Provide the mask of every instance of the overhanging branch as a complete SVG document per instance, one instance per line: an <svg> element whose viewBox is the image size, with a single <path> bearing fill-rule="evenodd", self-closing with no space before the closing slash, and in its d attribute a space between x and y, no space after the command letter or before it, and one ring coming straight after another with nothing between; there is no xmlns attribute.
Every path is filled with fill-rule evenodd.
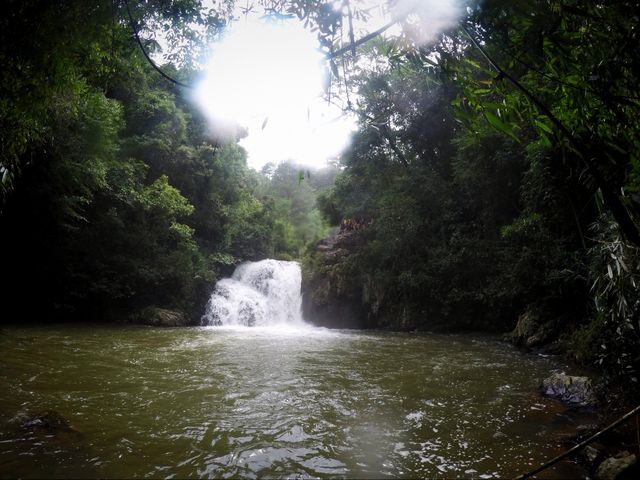
<svg viewBox="0 0 640 480"><path fill-rule="evenodd" d="M130 23L132 29L137 43L140 49L148 63L164 78L170 82L178 86L189 89L195 88L193 86L185 83L173 78L162 70L151 58L145 48L141 40L128 3L128 0L124 0L125 5L129 19Z"/></svg>

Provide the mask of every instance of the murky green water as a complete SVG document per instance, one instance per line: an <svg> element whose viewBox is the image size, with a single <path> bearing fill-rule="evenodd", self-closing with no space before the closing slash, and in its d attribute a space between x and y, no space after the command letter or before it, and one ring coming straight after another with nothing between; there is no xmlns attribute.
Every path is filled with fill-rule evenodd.
<svg viewBox="0 0 640 480"><path fill-rule="evenodd" d="M174 329L85 327L7 328L0 330L0 477L150 477L159 478L210 477L467 477L474 478L507 477L524 471L561 451L560 439L591 418L565 411L557 402L540 398L535 388L551 370L564 368L550 359L523 354L494 339L458 336L295 330L196 328ZM29 419L45 410L55 410L69 421L74 430L38 429L28 425ZM580 471L565 463L549 475L574 477Z"/></svg>

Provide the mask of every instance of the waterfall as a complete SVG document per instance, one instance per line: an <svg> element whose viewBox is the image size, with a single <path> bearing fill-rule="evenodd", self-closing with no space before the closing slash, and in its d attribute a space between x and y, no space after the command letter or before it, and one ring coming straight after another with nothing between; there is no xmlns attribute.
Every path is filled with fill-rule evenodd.
<svg viewBox="0 0 640 480"><path fill-rule="evenodd" d="M231 278L224 278L218 282L208 302L202 321L203 325L266 326L288 324L302 324L301 303L301 270L298 262L282 261L269 259L256 262L246 262L236 268Z"/></svg>

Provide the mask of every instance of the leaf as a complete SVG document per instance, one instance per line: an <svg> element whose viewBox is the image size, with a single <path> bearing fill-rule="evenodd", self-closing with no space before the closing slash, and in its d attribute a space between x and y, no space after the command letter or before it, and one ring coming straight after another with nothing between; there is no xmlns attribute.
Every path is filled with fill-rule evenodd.
<svg viewBox="0 0 640 480"><path fill-rule="evenodd" d="M268 122L269 118L267 115L264 120L262 124L261 129L264 130Z"/></svg>
<svg viewBox="0 0 640 480"><path fill-rule="evenodd" d="M473 60L467 57L464 60L464 61L477 68L481 68L480 64Z"/></svg>
<svg viewBox="0 0 640 480"><path fill-rule="evenodd" d="M514 131L511 125L507 124L490 111L485 111L484 115L487 120L494 128L503 133L509 136L515 140L519 142L519 138L515 135Z"/></svg>
<svg viewBox="0 0 640 480"><path fill-rule="evenodd" d="M439 66L438 63L432 60L425 55L421 55L422 60L427 64L431 65L432 66L437 67Z"/></svg>
<svg viewBox="0 0 640 480"><path fill-rule="evenodd" d="M501 109L505 107L505 105L501 103L491 102L487 102L483 101L482 104L485 109L497 109L495 110Z"/></svg>
<svg viewBox="0 0 640 480"><path fill-rule="evenodd" d="M547 124L540 121L535 121L535 124L542 130L547 133L552 134L553 134L553 129L548 125Z"/></svg>
<svg viewBox="0 0 640 480"><path fill-rule="evenodd" d="M628 152L624 149L622 148L618 145L612 142L606 142L607 146L618 152L626 155Z"/></svg>
<svg viewBox="0 0 640 480"><path fill-rule="evenodd" d="M339 77L339 73L338 68L336 64L332 59L330 62L330 67L333 74L337 79Z"/></svg>
<svg viewBox="0 0 640 480"><path fill-rule="evenodd" d="M552 147L552 143L548 136L545 133L541 132L540 135L541 140L544 146L545 145L547 147Z"/></svg>

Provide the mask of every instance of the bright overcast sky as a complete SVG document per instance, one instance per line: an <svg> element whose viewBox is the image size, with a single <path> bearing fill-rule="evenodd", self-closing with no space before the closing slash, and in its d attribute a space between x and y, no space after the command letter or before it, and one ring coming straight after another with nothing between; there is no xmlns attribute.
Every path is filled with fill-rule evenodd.
<svg viewBox="0 0 640 480"><path fill-rule="evenodd" d="M355 120L322 98L323 88L328 73L315 35L305 30L297 19L268 22L255 17L243 18L231 25L221 42L213 46L206 77L196 90L195 98L215 125L236 122L248 129L248 136L239 142L248 151L248 164L258 170L266 163L292 160L310 166L323 167L329 159L334 158L346 147L355 125Z"/></svg>

